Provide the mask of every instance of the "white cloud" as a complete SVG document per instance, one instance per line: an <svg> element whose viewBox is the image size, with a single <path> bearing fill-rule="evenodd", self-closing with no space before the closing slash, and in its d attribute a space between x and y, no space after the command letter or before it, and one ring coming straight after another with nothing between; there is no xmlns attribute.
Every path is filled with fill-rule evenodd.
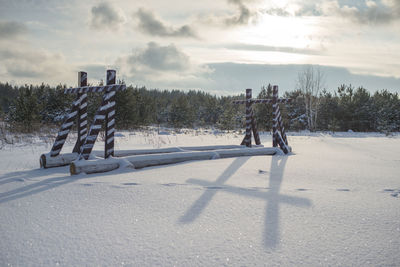
<svg viewBox="0 0 400 267"><path fill-rule="evenodd" d="M11 77L18 78L37 79L38 81L61 75L67 69L64 56L61 54L54 54L44 50L39 50L24 46L18 47L1 44L0 49L0 57L5 73Z"/></svg>
<svg viewBox="0 0 400 267"><path fill-rule="evenodd" d="M110 3L106 2L102 2L97 5L92 7L91 10L91 26L96 29L118 29L120 24L124 22L124 18L123 17L118 10L114 8Z"/></svg>
<svg viewBox="0 0 400 267"><path fill-rule="evenodd" d="M30 33L24 23L18 22L2 21L4 22L0 22L0 62L2 63L0 69L0 78L8 77L8 79L19 79L25 81L38 82L42 82L46 79L63 76L68 67L65 62L64 56L60 53L52 53L43 48L39 49L32 46L32 44L28 39Z"/></svg>
<svg viewBox="0 0 400 267"><path fill-rule="evenodd" d="M222 27L248 26L257 22L259 13L259 8L255 5L249 5L248 1L249 2L257 2L259 1L235 0L228 0L225 2L229 5L217 14L208 14L204 16L200 16L200 22L205 24L216 25ZM233 10L228 7L234 7Z"/></svg>
<svg viewBox="0 0 400 267"><path fill-rule="evenodd" d="M125 57L120 57L115 64L121 71L122 76L136 84L141 84L149 87L164 88L174 88L178 89L189 88L198 88L205 84L205 79L203 75L211 71L208 67L196 63L184 52L173 44L167 45L162 45L150 41L144 49L140 49Z"/></svg>
<svg viewBox="0 0 400 267"><path fill-rule="evenodd" d="M27 27L22 23L14 21L0 21L0 39L10 39L18 37L27 33Z"/></svg>
<svg viewBox="0 0 400 267"><path fill-rule="evenodd" d="M135 14L139 22L138 25L139 30L147 34L156 36L167 37L197 37L193 30L190 26L186 25L176 28L167 25L159 19L153 13L142 8L140 8Z"/></svg>

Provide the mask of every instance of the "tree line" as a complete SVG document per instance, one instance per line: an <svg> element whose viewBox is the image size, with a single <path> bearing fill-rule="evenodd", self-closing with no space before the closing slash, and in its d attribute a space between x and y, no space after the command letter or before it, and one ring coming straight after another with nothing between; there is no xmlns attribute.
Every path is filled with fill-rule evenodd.
<svg viewBox="0 0 400 267"><path fill-rule="evenodd" d="M400 101L398 93L392 93L386 90L382 90L371 94L363 87L356 88L350 85L341 85L333 92L322 90L316 94L309 93L301 88L285 93L282 97L293 98L293 102L289 104L281 104L281 112L287 129L294 131L302 130L319 131L377 131L386 133L400 131ZM200 91L158 90L151 90L141 87L128 86L125 91L117 92L116 97L116 127L120 129L130 129L153 125L178 128L212 127L224 130L244 129L245 119L245 106L233 104L233 100L245 98L244 94L236 96L218 96ZM60 125L67 114L75 95L64 95L65 84L53 87L44 84L36 85L13 86L8 83L0 83L0 119L11 131L30 132L36 131L44 126L55 127ZM264 104L255 104L254 109L259 130L269 131L272 127L272 106ZM101 94L90 93L88 97L88 119L92 118L101 101ZM272 98L272 88L270 84L261 88L258 98Z"/></svg>

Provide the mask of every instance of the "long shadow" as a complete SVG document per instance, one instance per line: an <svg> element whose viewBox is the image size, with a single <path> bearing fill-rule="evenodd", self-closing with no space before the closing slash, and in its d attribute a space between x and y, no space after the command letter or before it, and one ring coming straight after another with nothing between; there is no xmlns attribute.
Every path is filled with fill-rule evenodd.
<svg viewBox="0 0 400 267"><path fill-rule="evenodd" d="M17 171L5 173L4 174L0 176L0 185L1 185L13 182L22 182L25 180L33 180L34 178L46 176L51 174L62 173L67 173L67 167L58 167L60 168L44 169L37 169L31 170Z"/></svg>
<svg viewBox="0 0 400 267"><path fill-rule="evenodd" d="M179 222L184 224L193 222L204 210L217 192L217 190L206 190L203 194L187 211L179 220ZM239 168L245 164L249 157L239 157L233 161L229 167L222 173L214 183L212 183L212 188L216 189L221 187ZM189 181L190 183L190 178Z"/></svg>
<svg viewBox="0 0 400 267"><path fill-rule="evenodd" d="M266 247L274 248L278 246L280 238L279 209L279 202L281 202L279 193L281 186L283 178L284 170L288 157L286 156L282 157L274 156L271 161L270 175L269 184L269 196L265 199L268 200L266 208L265 230L264 235L264 243ZM308 202L302 199L301 198L301 202L292 201L293 204L303 204L307 206Z"/></svg>
<svg viewBox="0 0 400 267"><path fill-rule="evenodd" d="M73 176L67 175L60 177L53 177L42 180L10 190L6 192L0 193L0 204L6 202L21 198L39 193L77 180L83 177L79 176ZM29 178L36 177L34 178L44 177L53 174L58 173L54 170L50 171L41 169L36 170L16 172L14 174L18 174L17 176L13 175L12 178L7 179L7 182L12 182L8 180L11 179L17 181L16 179L21 179L22 182L24 178Z"/></svg>
<svg viewBox="0 0 400 267"><path fill-rule="evenodd" d="M280 217L279 212L280 204L287 204L299 207L311 207L311 202L309 199L279 194L283 178L284 170L288 157L286 156L273 156L271 162L269 186L267 187L268 191L262 189L246 188L223 185L219 183L220 177L214 184L203 180L193 179L188 179L187 183L195 184L210 188L211 187L217 188L218 187L225 192L227 192L252 198L262 199L266 201L265 226L263 242L265 247L273 249L279 245L280 237L280 225L279 221ZM195 220L217 191L215 190L211 191L207 190L192 206L181 219L180 221L186 223ZM224 173L231 169L232 165L231 164Z"/></svg>

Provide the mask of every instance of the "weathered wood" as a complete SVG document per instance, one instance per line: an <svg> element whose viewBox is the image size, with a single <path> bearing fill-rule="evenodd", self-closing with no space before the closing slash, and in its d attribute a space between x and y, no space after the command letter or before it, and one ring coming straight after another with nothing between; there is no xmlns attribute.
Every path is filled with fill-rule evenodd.
<svg viewBox="0 0 400 267"><path fill-rule="evenodd" d="M114 143L115 121L115 104L113 106L112 103L115 103L115 96L115 92L110 92L109 97L105 100L105 104L107 105L111 105L111 107L106 111L105 116L105 143L104 158L109 158L110 156L114 156ZM107 85L112 85L116 83L116 71L114 70L107 70Z"/></svg>
<svg viewBox="0 0 400 267"><path fill-rule="evenodd" d="M278 98L278 86L274 85L273 88L273 94L272 99L251 99L251 89L246 89L246 100L236 100L232 102L235 104L246 104L246 134L241 144L251 147L251 129L253 132L254 138L257 145L261 144L259 136L256 125L256 123L251 105L259 103L272 104L273 115L272 136L272 146L276 147L279 145L285 154L291 152L287 139L278 103L289 103L293 101L293 99L285 98ZM279 128L280 134L278 131Z"/></svg>
<svg viewBox="0 0 400 267"><path fill-rule="evenodd" d="M82 97L82 100L78 109L77 120L77 127L78 137L75 145L73 149L73 152L80 153L81 147L87 135L87 93L78 93L77 95L77 99L81 99ZM82 72L78 72L78 86L80 87L87 86L87 74L88 73L80 71Z"/></svg>
<svg viewBox="0 0 400 267"><path fill-rule="evenodd" d="M276 138L278 132L277 131L278 127L277 114L277 109L278 105L277 101L278 97L278 86L274 85L276 86L273 86L273 90L272 107L273 119L272 134L273 138L272 139L272 143L273 147L277 147L278 145Z"/></svg>
<svg viewBox="0 0 400 267"><path fill-rule="evenodd" d="M251 107L251 103L250 101L252 97L252 89L246 89L246 133L244 141L244 143L247 147L251 147L251 128L252 130L251 123L251 114L252 112Z"/></svg>
<svg viewBox="0 0 400 267"><path fill-rule="evenodd" d="M82 165L76 164L78 163L72 162L70 165L70 174L72 175L76 175L83 172L87 174L95 173L99 173L111 171L119 168L121 164L118 160L114 160L113 158L109 158L104 160L105 159L97 160L96 164L90 164L92 161L90 160L86 161L87 160L83 160L81 161L85 161L89 164Z"/></svg>
<svg viewBox="0 0 400 267"><path fill-rule="evenodd" d="M126 90L126 85L122 84L113 84L115 85L96 86L87 86L76 88L69 88L64 90L65 95L66 94L77 93L87 93L91 92L96 93L96 92L115 91Z"/></svg>
<svg viewBox="0 0 400 267"><path fill-rule="evenodd" d="M126 165L137 169L152 166L171 164L195 160L207 160L221 158L225 158L245 156L272 155L276 154L279 150L276 148L240 148L238 149L224 149L209 151L183 152L175 152L164 154L140 155L125 157L121 159L116 158L89 160L78 160L71 163L70 170L71 175L75 175L83 172L88 174L92 173L105 172L117 169L122 165Z"/></svg>
<svg viewBox="0 0 400 267"><path fill-rule="evenodd" d="M68 165L73 161L77 159L79 155L78 153L68 153L60 154L54 157L51 156L50 153L46 153L48 154L42 154L40 158L40 167L43 168L48 168L64 166Z"/></svg>
<svg viewBox="0 0 400 267"><path fill-rule="evenodd" d="M136 155L156 154L165 153L181 152L190 151L202 151L224 149L233 149L242 148L245 146L235 145L217 145L215 146L198 146L178 147L174 147L154 149L127 150L118 150L114 152L116 157L124 157ZM41 168L49 168L63 166L67 165L78 158L79 154L77 153L70 153L60 154L55 157L51 157L48 153L41 155L40 160L40 164ZM98 157L103 157L105 152L101 151L92 151L91 155Z"/></svg>

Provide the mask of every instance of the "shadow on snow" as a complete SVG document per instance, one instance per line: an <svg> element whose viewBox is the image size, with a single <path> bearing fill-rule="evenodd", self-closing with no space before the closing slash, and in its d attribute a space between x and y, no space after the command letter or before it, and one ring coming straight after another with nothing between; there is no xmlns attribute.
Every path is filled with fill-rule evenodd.
<svg viewBox="0 0 400 267"><path fill-rule="evenodd" d="M52 177L57 173L66 173L65 168L58 168L56 169L39 169L24 171L19 171L5 174L0 177L0 185L7 183L16 182L24 182L25 180L34 181L36 182L26 185L24 184L14 189L10 190L6 192L0 193L0 203L2 203L32 195L66 184L73 182L83 177L79 177L74 178L69 175L58 177ZM51 178L44 178L51 175ZM35 178L41 179L38 182Z"/></svg>
<svg viewBox="0 0 400 267"><path fill-rule="evenodd" d="M235 159L232 163L218 178L214 183L196 179L190 179L186 182L193 184L201 185L209 189L222 189L227 192L252 198L262 199L266 201L265 226L264 238L263 241L266 248L275 248L279 245L280 237L280 231L279 214L280 204L287 204L300 207L311 207L311 201L305 198L283 195L279 194L283 178L285 166L289 156L273 156L271 162L270 175L269 180L268 191L248 190L245 188L223 185L229 178L233 176L236 171L245 164L249 157L243 157ZM196 220L208 205L218 190L206 190L200 197L186 212L179 220L179 222L184 224L191 223Z"/></svg>

